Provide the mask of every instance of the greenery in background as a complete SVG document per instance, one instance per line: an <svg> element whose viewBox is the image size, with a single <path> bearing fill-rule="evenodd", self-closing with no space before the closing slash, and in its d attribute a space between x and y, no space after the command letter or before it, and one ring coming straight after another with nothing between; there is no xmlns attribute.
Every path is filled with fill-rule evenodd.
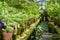
<svg viewBox="0 0 60 40"><path fill-rule="evenodd" d="M51 3L53 2L50 3L46 5L46 9L49 15L55 17L60 15L60 5L57 3Z"/></svg>
<svg viewBox="0 0 60 40"><path fill-rule="evenodd" d="M56 2L59 4L60 4L60 0L49 0L49 2L57 3Z"/></svg>
<svg viewBox="0 0 60 40"><path fill-rule="evenodd" d="M46 5L47 6L45 6L47 11L49 15L54 17L59 16L60 16L60 10L59 12L60 8L60 1L59 3L60 0L49 0Z"/></svg>
<svg viewBox="0 0 60 40"><path fill-rule="evenodd" d="M52 0L54 1L51 0L47 3L46 8L46 9L52 20L53 20L55 24L60 25L60 6L59 2L56 2L59 0Z"/></svg>

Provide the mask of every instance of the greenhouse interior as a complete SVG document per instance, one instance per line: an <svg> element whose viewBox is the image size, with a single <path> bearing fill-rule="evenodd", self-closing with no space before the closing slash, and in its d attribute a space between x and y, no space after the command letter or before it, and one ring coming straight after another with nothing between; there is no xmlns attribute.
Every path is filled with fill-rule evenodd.
<svg viewBox="0 0 60 40"><path fill-rule="evenodd" d="M60 40L60 0L0 0L0 40Z"/></svg>

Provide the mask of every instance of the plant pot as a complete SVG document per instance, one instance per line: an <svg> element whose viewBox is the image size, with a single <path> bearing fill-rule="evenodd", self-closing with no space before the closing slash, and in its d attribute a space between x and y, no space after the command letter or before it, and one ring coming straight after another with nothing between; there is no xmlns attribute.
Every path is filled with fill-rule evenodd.
<svg viewBox="0 0 60 40"><path fill-rule="evenodd" d="M11 32L3 32L2 35L3 35L3 39L6 40L11 40L13 33Z"/></svg>

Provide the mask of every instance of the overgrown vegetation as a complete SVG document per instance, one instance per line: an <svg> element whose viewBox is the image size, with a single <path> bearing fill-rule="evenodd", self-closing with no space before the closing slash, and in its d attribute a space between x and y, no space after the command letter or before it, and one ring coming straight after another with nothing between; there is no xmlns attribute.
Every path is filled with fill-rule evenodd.
<svg viewBox="0 0 60 40"><path fill-rule="evenodd" d="M16 1L14 0L14 1L8 1L8 0L4 0L4 1L2 0L0 1L0 18L2 20L2 22L4 22L6 24L6 27L12 27L12 28L16 29L14 33L14 35L18 36L18 35L21 35L21 33L24 33L24 32L26 29L28 30L31 24L33 23L36 22L39 16L40 16L40 12L39 12L39 4L35 2L27 2L27 1L23 1L23 0L20 1L16 0ZM18 2L21 2L21 3L18 3ZM28 24L30 24L28 25ZM17 1L18 1L18 2ZM18 29L17 28L18 28ZM28 29L27 28L28 28ZM24 34L23 34L24 35ZM19 37L20 37L20 36Z"/></svg>
<svg viewBox="0 0 60 40"><path fill-rule="evenodd" d="M40 15L39 14L38 4L33 2L30 3L26 2L22 4L21 5L19 8L20 9L15 8L17 6L13 7L8 6L8 3L4 2L0 2L1 7L0 5L1 10L0 8L1 12L1 17L0 15L1 18L0 19L2 19L4 23L5 22L7 25L14 26L17 24L19 24L24 25L25 21L31 18L35 18ZM20 8L20 7L21 7L22 8Z"/></svg>
<svg viewBox="0 0 60 40"><path fill-rule="evenodd" d="M31 35L29 34L33 33L33 31L36 26L36 23L34 28L34 25L31 26L31 24L35 23L38 19L39 20L40 17L43 17L44 13L42 16L40 16L42 12L43 11L39 10L39 4L35 2L30 2L27 0L0 0L0 19L6 24L6 28L7 26L10 27L11 27L15 29L15 26L17 30L14 30L16 34L15 36L19 37L16 39L20 38L20 40L27 40L27 38ZM58 34L60 35L60 29L59 31L60 21L60 6L59 1L55 0L51 1L53 0L49 1L45 7L47 8L45 9L50 17L48 18L50 22L47 22L51 25L48 26L51 26L50 33L52 31L52 32L56 30L57 33ZM37 27L37 30L36 30L38 34L37 37L39 37L39 39L36 40L40 40L40 36L43 34L44 30L40 30L43 29L46 27L47 30L48 28L47 27L47 23L45 23L42 21L41 20L41 24ZM55 29L55 30L51 30L51 29ZM41 19L43 20L45 19ZM45 22L46 22L46 21L45 20ZM53 22L52 23L52 21L53 21ZM57 26L57 27L56 28L56 26ZM44 28L41 28L42 27ZM43 32L42 33L42 31L43 31Z"/></svg>

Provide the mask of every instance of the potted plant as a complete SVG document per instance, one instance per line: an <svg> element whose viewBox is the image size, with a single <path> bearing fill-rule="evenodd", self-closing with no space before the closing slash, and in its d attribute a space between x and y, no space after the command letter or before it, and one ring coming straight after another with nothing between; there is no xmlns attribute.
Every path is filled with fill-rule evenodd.
<svg viewBox="0 0 60 40"><path fill-rule="evenodd" d="M4 29L2 29L3 33L2 31L3 39L6 40L11 40L12 38L13 32L13 28L11 27L7 27Z"/></svg>

